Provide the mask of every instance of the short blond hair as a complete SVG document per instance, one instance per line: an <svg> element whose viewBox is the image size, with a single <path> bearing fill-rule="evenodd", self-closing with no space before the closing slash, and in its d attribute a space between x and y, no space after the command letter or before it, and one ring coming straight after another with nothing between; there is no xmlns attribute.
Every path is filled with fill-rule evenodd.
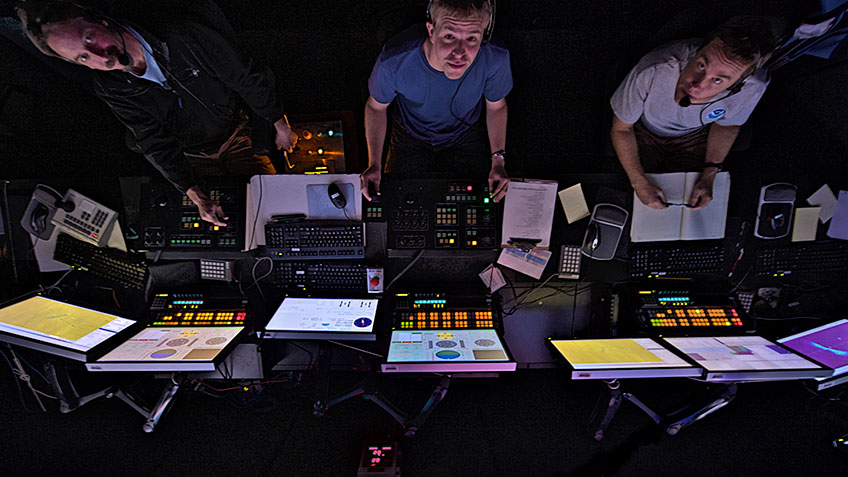
<svg viewBox="0 0 848 477"><path fill-rule="evenodd" d="M435 26L438 18L448 14L454 15L461 18L473 18L478 17L482 19L485 29L489 24L493 13L492 8L492 0L431 0L429 8L429 16L428 20Z"/></svg>

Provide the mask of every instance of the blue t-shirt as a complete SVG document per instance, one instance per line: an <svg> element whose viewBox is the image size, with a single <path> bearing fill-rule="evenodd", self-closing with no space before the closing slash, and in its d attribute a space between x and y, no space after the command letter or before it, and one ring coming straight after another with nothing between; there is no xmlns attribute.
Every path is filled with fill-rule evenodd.
<svg viewBox="0 0 848 477"><path fill-rule="evenodd" d="M397 98L397 120L413 136L434 146L448 146L479 120L482 109L483 99L493 102L503 99L511 90L513 83L507 49L502 45L492 41L481 47L474 61L461 78L454 80L447 78L444 73L432 68L425 57L422 46L427 36L425 26L421 24L408 29L392 39L386 44L373 69L369 81L369 93L377 101L386 105Z"/></svg>

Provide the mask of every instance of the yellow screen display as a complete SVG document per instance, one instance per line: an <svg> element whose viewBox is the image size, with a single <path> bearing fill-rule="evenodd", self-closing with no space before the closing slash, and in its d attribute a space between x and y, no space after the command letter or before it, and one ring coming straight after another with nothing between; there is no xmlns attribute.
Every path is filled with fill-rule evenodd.
<svg viewBox="0 0 848 477"><path fill-rule="evenodd" d="M56 301L38 296L26 300L7 307L0 310L0 323L6 324L70 341L76 341L101 327L115 320L114 316Z"/></svg>

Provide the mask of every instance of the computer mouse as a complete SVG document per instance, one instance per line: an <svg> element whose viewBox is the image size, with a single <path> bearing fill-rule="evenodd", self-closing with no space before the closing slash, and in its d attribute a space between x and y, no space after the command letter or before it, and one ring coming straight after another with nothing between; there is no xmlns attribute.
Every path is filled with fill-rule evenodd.
<svg viewBox="0 0 848 477"><path fill-rule="evenodd" d="M339 209L343 209L346 205L346 199L338 185L335 183L330 183L327 190L329 198L335 207Z"/></svg>
<svg viewBox="0 0 848 477"><path fill-rule="evenodd" d="M597 249L599 245L599 241L600 237L598 224L595 222L590 222L587 227L586 236L584 243L587 248L591 251L593 251Z"/></svg>

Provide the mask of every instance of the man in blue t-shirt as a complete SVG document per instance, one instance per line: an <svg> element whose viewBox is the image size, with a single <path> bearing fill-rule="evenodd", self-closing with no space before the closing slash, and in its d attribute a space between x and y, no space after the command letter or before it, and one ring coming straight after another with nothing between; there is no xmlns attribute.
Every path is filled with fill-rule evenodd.
<svg viewBox="0 0 848 477"><path fill-rule="evenodd" d="M426 31L418 25L405 31L387 43L376 63L369 79L370 96L365 107L365 125L370 165L361 175L361 189L364 196L371 201L373 192L378 194L382 171L382 154L386 133L388 107L394 102L392 132L386 164L386 172L409 176L430 172L445 172L457 177L474 175L484 157L491 157L491 167L488 177L490 190L496 201L505 196L509 180L505 171L504 158L507 112L505 97L513 87L508 52L501 44L485 41L491 32L492 0L433 0L429 7ZM485 103L485 126L480 118Z"/></svg>

